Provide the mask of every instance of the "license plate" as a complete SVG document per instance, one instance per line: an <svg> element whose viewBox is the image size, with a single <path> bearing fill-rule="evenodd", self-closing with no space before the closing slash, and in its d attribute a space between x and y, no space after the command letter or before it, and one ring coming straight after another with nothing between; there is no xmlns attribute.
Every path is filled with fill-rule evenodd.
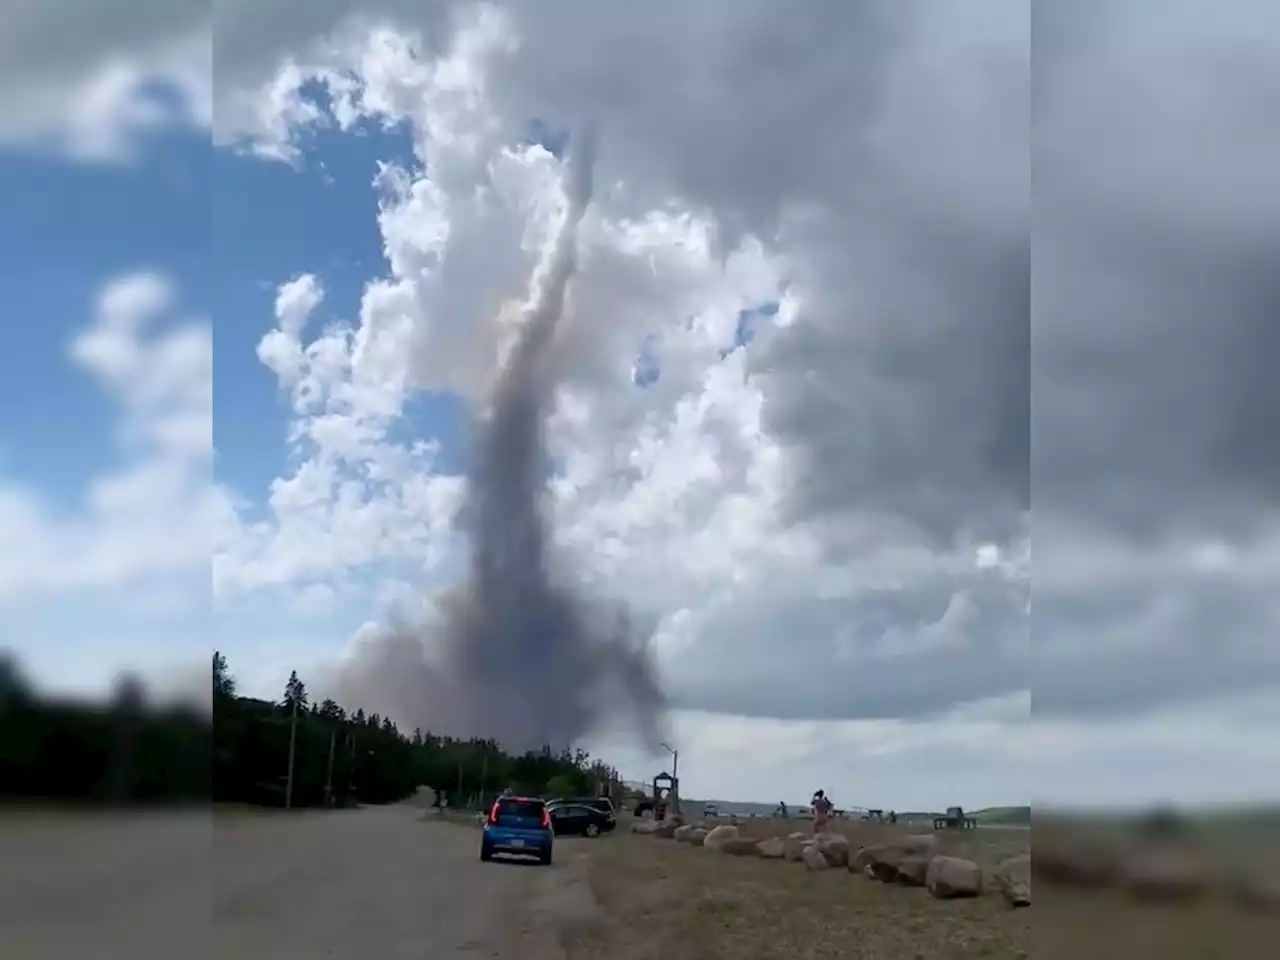
<svg viewBox="0 0 1280 960"><path fill-rule="evenodd" d="M525 841L521 839L514 839L510 842L512 847L521 848L525 846Z"/></svg>

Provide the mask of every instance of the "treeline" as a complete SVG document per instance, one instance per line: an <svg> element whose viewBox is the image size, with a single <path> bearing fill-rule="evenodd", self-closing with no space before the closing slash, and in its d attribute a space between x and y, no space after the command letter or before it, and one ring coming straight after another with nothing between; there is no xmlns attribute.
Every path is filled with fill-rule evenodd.
<svg viewBox="0 0 1280 960"><path fill-rule="evenodd" d="M0 796L15 799L130 804L190 802L206 802L211 794L211 725L208 716L191 705L160 708L147 704L141 684L125 678L107 705L39 696L20 674L13 659L0 656Z"/></svg>
<svg viewBox="0 0 1280 960"><path fill-rule="evenodd" d="M131 804L218 801L303 807L397 802L425 785L457 807L479 802L508 787L521 792L558 795L596 794L615 788L617 771L581 751L544 749L519 755L508 754L493 740L462 740L418 730L403 733L389 718L346 709L331 700L314 702L296 673L290 677L278 702L238 696L226 659L217 652L212 657L212 714L190 705L159 708L148 703L139 683L123 680L109 704L97 705L40 696L24 681L12 660L0 658L0 795L11 798ZM289 776L292 744L292 783Z"/></svg>
<svg viewBox="0 0 1280 960"><path fill-rule="evenodd" d="M225 657L213 654L214 714L213 799L271 805L310 806L392 802L406 798L420 786L429 787L455 807L473 804L509 786L515 791L561 795L601 793L617 780L616 771L580 750L555 752L548 748L519 755L508 754L493 740L463 740L418 730L406 734L391 719L357 709L352 713L332 700L313 701L296 672L290 676L278 703L238 696ZM288 776L291 739L293 743L293 783Z"/></svg>

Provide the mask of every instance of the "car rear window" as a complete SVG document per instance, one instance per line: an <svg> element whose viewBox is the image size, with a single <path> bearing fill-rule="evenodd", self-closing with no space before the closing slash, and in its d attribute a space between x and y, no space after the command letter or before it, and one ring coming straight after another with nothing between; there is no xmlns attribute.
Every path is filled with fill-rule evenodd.
<svg viewBox="0 0 1280 960"><path fill-rule="evenodd" d="M545 805L539 800L532 800L504 798L498 801L498 815L529 818L541 818Z"/></svg>

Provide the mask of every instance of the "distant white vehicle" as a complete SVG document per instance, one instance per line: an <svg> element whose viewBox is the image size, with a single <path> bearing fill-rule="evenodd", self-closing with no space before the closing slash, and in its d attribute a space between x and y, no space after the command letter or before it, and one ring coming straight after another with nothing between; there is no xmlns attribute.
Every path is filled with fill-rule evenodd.
<svg viewBox="0 0 1280 960"><path fill-rule="evenodd" d="M719 809L717 805L713 803L705 803L703 810L703 817L714 818L719 817Z"/></svg>

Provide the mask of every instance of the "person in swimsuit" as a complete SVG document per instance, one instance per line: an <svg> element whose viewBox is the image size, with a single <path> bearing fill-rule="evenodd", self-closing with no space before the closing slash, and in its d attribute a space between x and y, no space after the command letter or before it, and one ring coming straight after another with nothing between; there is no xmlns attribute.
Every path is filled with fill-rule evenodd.
<svg viewBox="0 0 1280 960"><path fill-rule="evenodd" d="M832 803L825 795L824 791L820 789L814 795L811 802L813 813L813 829L815 835L824 832L832 809Z"/></svg>

